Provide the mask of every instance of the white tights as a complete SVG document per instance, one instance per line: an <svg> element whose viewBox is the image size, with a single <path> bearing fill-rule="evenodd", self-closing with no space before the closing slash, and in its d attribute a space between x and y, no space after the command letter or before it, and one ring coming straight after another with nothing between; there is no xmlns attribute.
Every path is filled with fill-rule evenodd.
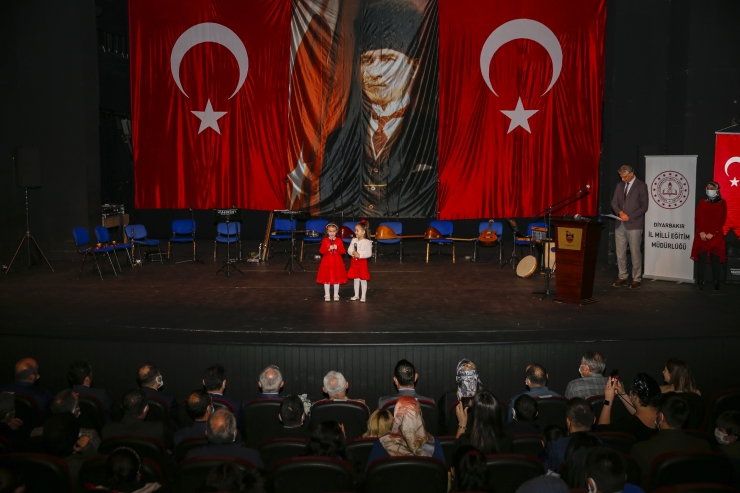
<svg viewBox="0 0 740 493"><path fill-rule="evenodd" d="M328 297L330 296L330 284L324 284L325 296ZM334 290L335 296L339 296L339 284L334 284Z"/></svg>
<svg viewBox="0 0 740 493"><path fill-rule="evenodd" d="M354 293L355 297L360 296L360 285L361 287L361 299L365 299L366 297L367 288L368 284L366 280L354 279Z"/></svg>

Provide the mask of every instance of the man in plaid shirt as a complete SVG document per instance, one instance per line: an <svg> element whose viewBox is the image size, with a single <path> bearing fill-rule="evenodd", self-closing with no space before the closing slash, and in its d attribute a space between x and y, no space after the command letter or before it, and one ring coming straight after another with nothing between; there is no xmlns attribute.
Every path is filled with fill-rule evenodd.
<svg viewBox="0 0 740 493"><path fill-rule="evenodd" d="M579 367L579 371L581 378L571 381L567 386L565 393L566 398L580 397L585 399L591 396L598 395L602 395L608 378L602 375L606 365L606 360L600 353L589 350L584 353Z"/></svg>

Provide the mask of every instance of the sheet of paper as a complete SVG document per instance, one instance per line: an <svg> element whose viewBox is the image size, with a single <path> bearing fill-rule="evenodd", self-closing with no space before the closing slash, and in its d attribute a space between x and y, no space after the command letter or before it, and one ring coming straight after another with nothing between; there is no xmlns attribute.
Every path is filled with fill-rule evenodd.
<svg viewBox="0 0 740 493"><path fill-rule="evenodd" d="M612 214L602 214L602 217L606 217L611 218L616 220L621 221L620 217Z"/></svg>

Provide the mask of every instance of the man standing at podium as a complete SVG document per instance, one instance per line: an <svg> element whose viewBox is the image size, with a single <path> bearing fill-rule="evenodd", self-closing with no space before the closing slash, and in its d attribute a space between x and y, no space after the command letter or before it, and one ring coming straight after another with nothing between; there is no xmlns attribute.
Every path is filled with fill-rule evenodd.
<svg viewBox="0 0 740 493"><path fill-rule="evenodd" d="M613 211L618 214L620 219L615 230L615 238L619 277L611 286L620 287L629 283L629 275L627 271L627 248L629 244L632 262L632 281L628 288L635 289L640 288L643 270L643 262L641 248L645 219L645 214L648 210L649 202L647 185L635 177L634 170L631 166L625 165L618 170L622 182L617 184L611 204Z"/></svg>

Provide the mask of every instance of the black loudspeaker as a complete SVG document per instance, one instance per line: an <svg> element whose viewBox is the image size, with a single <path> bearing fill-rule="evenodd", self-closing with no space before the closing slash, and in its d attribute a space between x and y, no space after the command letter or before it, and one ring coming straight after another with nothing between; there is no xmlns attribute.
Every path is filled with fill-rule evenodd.
<svg viewBox="0 0 740 493"><path fill-rule="evenodd" d="M39 149L26 147L17 147L15 151L14 159L16 171L16 186L23 188L38 188L42 186L40 160L40 153Z"/></svg>
<svg viewBox="0 0 740 493"><path fill-rule="evenodd" d="M740 283L740 247L728 246L727 251L726 274L726 282L736 283Z"/></svg>

